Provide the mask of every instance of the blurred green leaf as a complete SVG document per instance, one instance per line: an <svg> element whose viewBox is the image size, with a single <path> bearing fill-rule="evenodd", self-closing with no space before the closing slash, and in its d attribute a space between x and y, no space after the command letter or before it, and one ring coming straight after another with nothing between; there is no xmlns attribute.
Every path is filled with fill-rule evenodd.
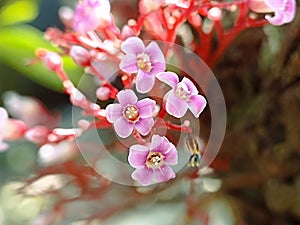
<svg viewBox="0 0 300 225"><path fill-rule="evenodd" d="M37 17L38 13L38 4L37 0L19 0L17 1L7 1L8 4L5 4L0 10L0 26L4 25L8 25L21 22L28 22L32 20Z"/></svg>
<svg viewBox="0 0 300 225"><path fill-rule="evenodd" d="M31 79L44 86L53 90L60 91L62 90L62 85L56 74L50 71L48 71L42 62L40 62L30 66L26 66L26 61L35 58L35 52L37 48L44 48L50 50L59 52L59 48L54 47L47 41L43 37L43 33L36 29L30 26L26 25L19 25L17 26L4 27L0 28L0 61L1 61L21 73L28 76ZM63 57L64 63L64 67L70 78L76 85L80 79L83 72L82 69L75 64L70 57L66 56L67 57ZM9 76L9 74L1 74L1 79L5 80L5 76Z"/></svg>

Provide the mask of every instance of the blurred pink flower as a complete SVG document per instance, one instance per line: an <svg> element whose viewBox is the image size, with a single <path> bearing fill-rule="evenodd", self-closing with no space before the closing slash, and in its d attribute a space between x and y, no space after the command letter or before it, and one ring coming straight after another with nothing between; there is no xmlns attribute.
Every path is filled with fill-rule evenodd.
<svg viewBox="0 0 300 225"><path fill-rule="evenodd" d="M265 18L272 24L277 26L282 25L286 23L290 23L294 18L296 13L296 4L295 0L249 0L248 3L250 9L255 12L260 13L265 13L274 12L274 16L266 15Z"/></svg>
<svg viewBox="0 0 300 225"><path fill-rule="evenodd" d="M154 123L154 119L152 118L155 108L156 103L154 100L147 98L138 101L138 98L132 90L121 90L117 95L118 100L120 104L117 103L108 105L106 109L107 113L107 119L109 122L114 124L114 128L118 136L123 138L127 138L132 132L134 128L142 135L147 135L150 131Z"/></svg>
<svg viewBox="0 0 300 225"><path fill-rule="evenodd" d="M5 151L8 147L8 145L4 142L3 141L3 129L2 127L4 123L8 120L8 114L6 110L4 108L0 107L0 152Z"/></svg>
<svg viewBox="0 0 300 225"><path fill-rule="evenodd" d="M157 78L161 81L172 87L172 89L166 95L166 111L171 115L177 118L182 118L189 108L195 117L199 117L200 113L203 111L206 106L206 100L203 96L198 94L199 93L196 87L191 80L185 77L184 77L180 83L177 74L170 72L164 72L157 74Z"/></svg>
<svg viewBox="0 0 300 225"><path fill-rule="evenodd" d="M100 26L102 22L110 21L111 18L110 13L110 4L108 0L79 0L79 1L76 7L74 16L73 21L73 29L78 32L82 33L90 31L96 30L98 26Z"/></svg>
<svg viewBox="0 0 300 225"><path fill-rule="evenodd" d="M158 45L154 42L152 42L145 48L144 44L141 39L135 37L131 37L124 41L121 46L121 49L125 54L121 61L120 65L120 69L128 73L137 73L136 82L136 87L137 91L141 93L145 93L151 90L154 85L155 81L155 76L157 73L165 71L166 68L164 56Z"/></svg>
<svg viewBox="0 0 300 225"><path fill-rule="evenodd" d="M150 146L136 145L131 146L129 150L129 154L128 159L130 165L137 169L131 174L132 178L140 183L145 186L154 183L165 182L175 177L175 174L169 165L174 165L178 163L178 156L177 151L174 145L168 141L167 137L157 135L153 135L152 137Z"/></svg>

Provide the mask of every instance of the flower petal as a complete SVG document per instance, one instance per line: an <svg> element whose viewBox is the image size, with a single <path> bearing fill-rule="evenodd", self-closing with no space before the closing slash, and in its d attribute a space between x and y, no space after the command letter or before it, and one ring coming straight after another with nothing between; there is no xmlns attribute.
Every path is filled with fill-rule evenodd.
<svg viewBox="0 0 300 225"><path fill-rule="evenodd" d="M269 16L271 15L266 15L265 18L272 24L277 26L282 25L286 23L290 23L295 17L296 11L296 2L293 0L283 0L279 1L271 0L266 0L266 4L272 8L275 12L275 16L273 17Z"/></svg>
<svg viewBox="0 0 300 225"><path fill-rule="evenodd" d="M142 71L143 70L139 70L138 74L136 78L136 88L139 93L146 93L150 91L154 85L155 81L155 77Z"/></svg>
<svg viewBox="0 0 300 225"><path fill-rule="evenodd" d="M154 173L153 169L147 167L143 167L135 170L131 175L131 177L135 180L136 180L140 183L145 186L150 185L152 182L154 177Z"/></svg>
<svg viewBox="0 0 300 225"><path fill-rule="evenodd" d="M149 152L149 148L145 146L136 144L137 145L132 145L129 150L128 161L131 166L135 168L140 168L145 166L147 158Z"/></svg>
<svg viewBox="0 0 300 225"><path fill-rule="evenodd" d="M169 114L177 118L180 118L184 116L187 111L188 107L188 106L187 102L182 99L178 98L174 93L170 92L167 98L166 106L166 110L168 113Z"/></svg>
<svg viewBox="0 0 300 225"><path fill-rule="evenodd" d="M145 98L137 102L136 105L139 111L140 117L143 118L152 117L154 113L155 109L156 102L153 100L149 98Z"/></svg>
<svg viewBox="0 0 300 225"><path fill-rule="evenodd" d="M274 16L266 15L265 18L267 20L273 25L278 26L283 25L285 23L284 20L284 14L281 12L276 11Z"/></svg>
<svg viewBox="0 0 300 225"><path fill-rule="evenodd" d="M124 41L121 46L121 50L126 54L132 54L137 55L144 52L145 51L145 47L144 44L140 38L134 37L130 37Z"/></svg>
<svg viewBox="0 0 300 225"><path fill-rule="evenodd" d="M119 103L123 106L131 105L135 105L136 104L138 99L136 95L133 90L127 89L125 90L123 90L118 93L117 96Z"/></svg>
<svg viewBox="0 0 300 225"><path fill-rule="evenodd" d="M178 75L176 73L172 72L161 72L156 75L156 78L165 83L174 89L178 83L179 82Z"/></svg>
<svg viewBox="0 0 300 225"><path fill-rule="evenodd" d="M155 152L159 152L163 154L164 155L168 152L170 147L170 143L166 137L165 136L153 135L151 141L151 151Z"/></svg>
<svg viewBox="0 0 300 225"><path fill-rule="evenodd" d="M151 146L150 150L154 152L156 152L156 151L164 140L165 137L158 135L153 135L151 139Z"/></svg>
<svg viewBox="0 0 300 225"><path fill-rule="evenodd" d="M121 117L119 119L115 121L114 126L114 128L118 136L120 136L122 138L126 138L130 136L133 130L134 125L133 124L128 122L125 118Z"/></svg>
<svg viewBox="0 0 300 225"><path fill-rule="evenodd" d="M157 62L165 64L165 58L162 52L157 43L152 41L146 48L145 52L148 56L149 55L151 63L152 64Z"/></svg>
<svg viewBox="0 0 300 225"><path fill-rule="evenodd" d="M113 123L119 118L123 116L123 108L120 104L116 103L114 104L109 104L106 108L106 116L107 120L111 123Z"/></svg>
<svg viewBox="0 0 300 225"><path fill-rule="evenodd" d="M205 98L201 95L193 95L195 96L191 96L188 103L189 108L194 115L194 116L198 118L199 117L201 112L203 111L206 106L207 103Z"/></svg>
<svg viewBox="0 0 300 225"><path fill-rule="evenodd" d="M141 118L135 123L135 127L138 132L144 136L148 134L152 128L153 124L154 126L154 121L152 117L150 119L150 117L148 118Z"/></svg>
<svg viewBox="0 0 300 225"><path fill-rule="evenodd" d="M194 84L191 80L185 77L184 77L181 82L185 84L190 92L192 96L193 95L197 95L199 93L196 86Z"/></svg>
<svg viewBox="0 0 300 225"><path fill-rule="evenodd" d="M166 166L168 165L164 165L159 168L154 170L155 175L155 179L157 183L161 182L165 182L173 178L175 178L175 174L171 168L172 167Z"/></svg>
<svg viewBox="0 0 300 225"><path fill-rule="evenodd" d="M286 0L264 0L264 1L268 7L269 7L275 11L280 10L280 11L284 10L286 2Z"/></svg>
<svg viewBox="0 0 300 225"><path fill-rule="evenodd" d="M123 57L119 66L120 66L120 69L128 73L134 73L138 72L139 69L137 63L137 59L136 55L132 54L127 54L124 56Z"/></svg>
<svg viewBox="0 0 300 225"><path fill-rule="evenodd" d="M157 62L152 62L151 67L152 67L150 72L149 74L153 75L151 76L156 76L158 73L163 72L166 70L166 65L165 63Z"/></svg>
<svg viewBox="0 0 300 225"><path fill-rule="evenodd" d="M178 153L175 146L171 143L170 144L168 151L164 153L164 163L167 165L176 165L178 162Z"/></svg>

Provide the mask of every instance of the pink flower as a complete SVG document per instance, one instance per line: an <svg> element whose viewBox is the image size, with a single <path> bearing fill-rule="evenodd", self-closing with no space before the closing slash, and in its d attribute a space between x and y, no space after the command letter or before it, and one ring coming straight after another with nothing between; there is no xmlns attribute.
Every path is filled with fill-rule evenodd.
<svg viewBox="0 0 300 225"><path fill-rule="evenodd" d="M145 186L153 183L165 182L175 177L175 175L173 171L169 165L174 165L178 163L178 156L177 151L174 145L169 142L167 138L157 135L153 135L152 137L150 146L136 145L131 146L129 150L129 154L128 159L130 165L137 169L131 174L132 178L140 183Z"/></svg>
<svg viewBox="0 0 300 225"><path fill-rule="evenodd" d="M294 19L296 11L296 4L295 0L249 0L248 3L249 8L253 11L259 13L265 13L274 12L274 16L266 15L265 18L272 24L277 26L285 24L285 23L289 23Z"/></svg>
<svg viewBox="0 0 300 225"><path fill-rule="evenodd" d="M206 105L206 99L202 95L198 95L198 91L196 87L191 80L185 77L184 77L180 83L177 74L170 72L164 72L157 74L157 78L161 81L172 87L172 89L164 96L167 98L166 103L166 111L171 115L177 118L182 118L189 108L195 117L199 117L200 114L204 109Z"/></svg>
<svg viewBox="0 0 300 225"><path fill-rule="evenodd" d="M115 131L116 131L117 135L123 138L127 138L132 132L135 128L139 133L143 135L147 135L150 131L154 123L154 121L152 117L154 112L156 103L154 100L147 98L138 101L137 97L132 90L121 90L117 95L118 100L120 104L117 103L108 105L106 109L107 113L107 120L111 123L113 123Z"/></svg>
<svg viewBox="0 0 300 225"><path fill-rule="evenodd" d="M76 7L74 16L73 21L73 29L77 31L77 32L84 33L84 32L96 30L99 25L104 22L109 21L110 21L111 17L110 16L110 4L108 0L79 0L79 1Z"/></svg>
<svg viewBox="0 0 300 225"><path fill-rule="evenodd" d="M2 127L4 123L8 120L8 114L6 110L4 108L0 107L0 152L5 151L8 147L8 145L4 142L3 141L3 131Z"/></svg>
<svg viewBox="0 0 300 225"><path fill-rule="evenodd" d="M151 90L154 85L155 80L155 76L157 73L165 71L166 68L164 56L158 45L154 42L152 42L145 48L144 44L141 39L135 37L131 37L124 41L121 46L121 49L125 54L121 61L120 65L120 69L128 73L137 73L136 82L136 87L137 91L141 93L145 93Z"/></svg>

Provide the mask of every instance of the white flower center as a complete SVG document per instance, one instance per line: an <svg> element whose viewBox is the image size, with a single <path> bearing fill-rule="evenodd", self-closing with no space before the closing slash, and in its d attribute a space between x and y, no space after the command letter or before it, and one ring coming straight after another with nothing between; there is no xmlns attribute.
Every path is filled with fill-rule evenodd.
<svg viewBox="0 0 300 225"><path fill-rule="evenodd" d="M180 98L186 101L188 101L190 96L190 91L189 91L187 86L185 85L187 84L182 83L178 83L175 90L175 95Z"/></svg>
<svg viewBox="0 0 300 225"><path fill-rule="evenodd" d="M157 168L161 166L162 164L163 166L163 155L161 153L157 152L150 152L147 157L146 164L149 167L153 168Z"/></svg>
<svg viewBox="0 0 300 225"><path fill-rule="evenodd" d="M152 68L150 59L149 55L145 54L146 53L142 53L138 55L137 56L137 62L138 68L144 71L145 72L150 72Z"/></svg>
<svg viewBox="0 0 300 225"><path fill-rule="evenodd" d="M139 112L136 106L132 105L129 105L124 108L123 114L126 119L131 122L136 122L139 118Z"/></svg>

